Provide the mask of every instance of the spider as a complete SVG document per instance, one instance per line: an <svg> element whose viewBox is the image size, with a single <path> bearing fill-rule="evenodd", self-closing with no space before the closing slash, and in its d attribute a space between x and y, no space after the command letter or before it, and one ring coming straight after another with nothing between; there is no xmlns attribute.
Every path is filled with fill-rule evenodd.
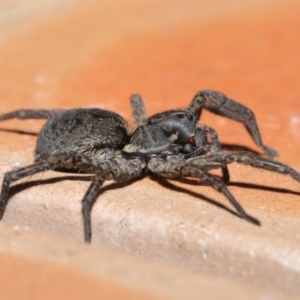
<svg viewBox="0 0 300 300"><path fill-rule="evenodd" d="M129 130L125 120L119 115L111 111L93 108L88 110L83 108L64 110L19 110L0 116L0 120L15 118L23 119L38 118L48 119L38 135L35 151L35 159L33 164L13 170L4 174L0 198L0 219L2 218L9 198L10 185L19 179L49 170L75 170L92 175L91 183L82 200L82 209L85 241L90 242L92 237L91 222L91 213L92 207L100 192L101 187L105 181L128 182L152 174L169 179L179 179L190 178L202 181L223 194L233 206L240 217L258 225L259 221L249 216L227 188L227 184L230 179L227 164L235 162L283 174L288 174L300 183L300 174L289 166L273 160L274 156L278 155L276 151L263 144L255 118L251 110L221 93L213 90L203 90L196 94L187 108L164 111L147 118L143 101L139 95L131 95L131 102L132 115L134 128ZM216 130L208 126L197 126L203 109L235 120L243 123L254 141L262 150L267 158L262 157L246 151L235 151L221 150ZM222 177L208 173L212 169L221 169Z"/></svg>

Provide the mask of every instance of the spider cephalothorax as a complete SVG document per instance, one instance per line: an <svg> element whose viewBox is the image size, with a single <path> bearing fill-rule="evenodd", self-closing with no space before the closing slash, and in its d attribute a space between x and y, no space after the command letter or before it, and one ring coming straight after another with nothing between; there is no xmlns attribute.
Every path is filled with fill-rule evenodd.
<svg viewBox="0 0 300 300"><path fill-rule="evenodd" d="M300 174L289 166L272 160L278 154L274 150L266 146L262 142L254 115L249 109L219 92L210 90L206 90L197 93L187 108L166 111L147 118L142 100L139 95L132 95L131 102L134 129L129 131L126 123L122 117L116 113L100 109L40 110L20 110L0 116L0 120L15 118L25 119L34 118L44 118L48 119L39 134L35 151L35 162L31 165L5 173L0 198L0 219L3 215L9 198L9 188L13 182L25 177L48 170L55 170L70 169L93 174L90 186L82 201L82 208L84 224L84 238L88 243L91 239L91 212L92 206L99 194L101 187L106 180L114 180L118 182L126 182L149 174L153 174L170 179L189 177L199 179L220 192L227 198L236 209L239 216L255 224L260 223L253 218L249 217L227 188L226 184L230 179L227 164L234 162L250 165L254 167L289 175L300 183ZM208 110L243 123L257 145L261 148L268 158L264 158L245 151L221 151L216 131L211 127L197 125L203 108ZM207 171L220 167L223 175L221 179Z"/></svg>

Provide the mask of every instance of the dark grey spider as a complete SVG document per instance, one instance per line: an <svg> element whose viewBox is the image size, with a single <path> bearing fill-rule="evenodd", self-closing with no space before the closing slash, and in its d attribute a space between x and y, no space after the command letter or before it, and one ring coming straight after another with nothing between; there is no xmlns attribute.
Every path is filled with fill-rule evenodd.
<svg viewBox="0 0 300 300"><path fill-rule="evenodd" d="M120 115L110 111L99 109L41 110L19 110L0 116L0 120L5 120L13 118L25 119L36 118L49 118L39 133L35 153L35 162L31 165L5 173L0 198L0 218L2 218L8 201L10 184L20 179L47 170L60 170L65 169L78 170L85 173L94 174L91 184L82 201L82 207L85 242L91 242L91 209L105 180L113 180L117 182L126 182L149 174L153 174L170 179L192 178L199 179L223 194L235 208L240 217L258 225L259 221L247 215L245 211L228 190L226 184L229 180L229 173L227 169L227 164L235 162L283 174L288 174L300 183L300 174L289 166L272 160L278 153L262 143L254 114L247 108L219 92L210 90L205 90L197 93L187 108L166 111L147 118L142 99L137 95L131 96L131 103L134 128L130 133L124 120ZM268 158L264 158L245 151L221 151L216 131L210 127L197 125L203 108L220 115L242 122L252 137L257 146L261 148ZM222 170L223 178L219 179L216 175L211 175L208 171L217 168ZM208 134L212 141L208 143Z"/></svg>

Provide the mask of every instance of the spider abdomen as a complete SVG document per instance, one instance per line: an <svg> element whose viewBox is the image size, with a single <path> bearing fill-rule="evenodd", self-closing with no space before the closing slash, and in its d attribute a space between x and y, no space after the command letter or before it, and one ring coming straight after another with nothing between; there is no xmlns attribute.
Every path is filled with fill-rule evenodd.
<svg viewBox="0 0 300 300"><path fill-rule="evenodd" d="M35 153L36 159L46 159L52 156L59 156L67 154L78 155L96 156L98 152L121 149L127 143L127 125L124 119L117 114L110 111L99 109L73 109L58 111L46 122L39 134L37 141Z"/></svg>

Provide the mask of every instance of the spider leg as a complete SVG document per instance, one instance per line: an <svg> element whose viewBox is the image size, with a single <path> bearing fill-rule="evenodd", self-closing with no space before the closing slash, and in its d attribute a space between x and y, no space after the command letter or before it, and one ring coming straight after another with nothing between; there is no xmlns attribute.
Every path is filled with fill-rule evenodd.
<svg viewBox="0 0 300 300"><path fill-rule="evenodd" d="M177 164L170 162L165 161L160 158L153 158L148 164L149 169L155 174L163 177L173 179L171 178L191 177L200 179L208 184L213 188L224 195L234 207L240 217L256 225L260 225L259 221L247 215L247 214L243 208L229 191L225 183L219 180L204 170L202 170L200 166L187 164L181 159L181 163Z"/></svg>
<svg viewBox="0 0 300 300"><path fill-rule="evenodd" d="M84 226L84 234L85 242L91 242L92 231L91 224L91 209L99 194L100 189L104 182L103 180L99 180L96 176L90 185L82 201L82 210Z"/></svg>
<svg viewBox="0 0 300 300"><path fill-rule="evenodd" d="M0 197L0 219L2 219L8 200L9 194L9 189L11 184L16 181L22 178L36 174L51 169L50 164L44 161L41 161L34 164L8 172L5 173L2 185Z"/></svg>
<svg viewBox="0 0 300 300"><path fill-rule="evenodd" d="M249 165L255 168L259 168L273 172L283 174L287 174L300 183L300 173L299 173L288 165L269 159L257 156L247 152L233 152L223 151L218 153L217 153L206 156L191 158L186 162L193 165L197 165L202 168L207 169L211 168L215 168L219 165L227 164L235 162L246 165Z"/></svg>
<svg viewBox="0 0 300 300"><path fill-rule="evenodd" d="M196 128L194 137L195 139L196 146L196 150L193 152L186 155L185 154L185 158L195 157L195 156L204 154L208 152L212 153L216 153L220 151L220 145L217 132L211 127L209 126L202 126ZM230 180L230 175L226 164L222 164L224 165L220 166L222 172L223 178L223 182L227 184ZM207 135L208 134L209 134L211 141L212 145L208 144Z"/></svg>
<svg viewBox="0 0 300 300"><path fill-rule="evenodd" d="M257 146L261 148L266 155L271 159L275 156L279 156L277 152L271 148L264 145L261 138L257 123L255 117L253 113L250 109L235 101L229 98L223 94L217 91L211 90L202 90L197 93L190 104L189 108L196 113L199 119L201 115L202 109L204 108L214 113L234 120L243 123L249 133ZM204 105L199 105L200 101L202 103L204 100Z"/></svg>
<svg viewBox="0 0 300 300"><path fill-rule="evenodd" d="M84 237L86 242L90 242L92 236L91 217L91 213L92 207L96 200L99 194L101 187L106 180L114 180L117 182L127 182L140 176L143 174L143 169L145 168L146 164L142 159L138 158L134 158L129 160L124 157L116 157L109 160L98 160L94 158L88 157L73 157L72 160L75 167L79 169L88 173L92 173L96 175L93 180L82 201L82 210L84 226ZM70 158L69 161L70 164Z"/></svg>
<svg viewBox="0 0 300 300"><path fill-rule="evenodd" d="M220 145L217 132L211 127L209 126L205 126L204 125L203 130L210 135L212 146L209 147L209 151L212 153L216 153L220 151ZM223 176L223 182L227 184L230 180L230 176L229 171L226 164L223 164L221 167L222 172ZM197 141L196 139L196 143L197 145ZM207 138L206 141L207 143ZM197 135L197 132L196 133Z"/></svg>
<svg viewBox="0 0 300 300"><path fill-rule="evenodd" d="M217 179L212 175L196 166L190 166L188 165L181 168L181 176L185 176L196 178L198 178L202 180L208 184L213 188L224 195L226 197L236 210L238 214L241 218L245 219L257 225L260 225L259 221L247 215L247 214L243 208L229 191L227 188L226 184L225 184L221 181Z"/></svg>
<svg viewBox="0 0 300 300"><path fill-rule="evenodd" d="M19 119L47 119L53 115L57 110L32 110L28 109L30 110L17 110L6 114L0 115L0 121L16 118Z"/></svg>
<svg viewBox="0 0 300 300"><path fill-rule="evenodd" d="M133 122L133 126L135 127L139 125L146 120L147 116L146 117L146 112L144 104L142 99L140 95L136 94L134 94L130 97L131 109Z"/></svg>

